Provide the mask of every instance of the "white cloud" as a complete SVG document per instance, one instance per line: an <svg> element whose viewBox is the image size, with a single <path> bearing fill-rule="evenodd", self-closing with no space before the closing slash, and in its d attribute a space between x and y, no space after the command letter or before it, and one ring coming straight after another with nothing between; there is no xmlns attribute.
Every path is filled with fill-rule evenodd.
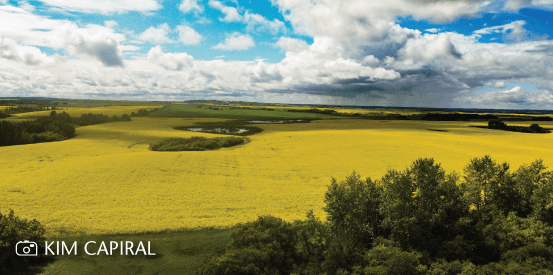
<svg viewBox="0 0 553 275"><path fill-rule="evenodd" d="M120 47L120 36L109 32L101 31L104 27L96 25L91 27L90 25L88 29L79 28L76 24L71 23L67 23L52 31L52 38L50 42L54 48L65 48L70 55L90 56L98 59L106 66L123 66L123 59Z"/></svg>
<svg viewBox="0 0 553 275"><path fill-rule="evenodd" d="M170 28L167 23L163 23L165 24L161 24L156 27L150 27L136 37L142 41L157 43L161 44L164 43L172 43L176 42L174 41L167 36L171 32Z"/></svg>
<svg viewBox="0 0 553 275"><path fill-rule="evenodd" d="M527 30L523 27L527 22L523 20L517 20L519 21L514 21L508 24L503 25L499 26L489 27L474 31L474 33L477 37L481 37L483 35L495 33L502 33L505 39L507 40L520 41L524 40L528 38L528 34Z"/></svg>
<svg viewBox="0 0 553 275"><path fill-rule="evenodd" d="M286 37L280 37L278 41L276 42L276 46L277 46L287 51L291 51L296 52L304 50L306 50L309 48L308 44L304 40Z"/></svg>
<svg viewBox="0 0 553 275"><path fill-rule="evenodd" d="M196 12L194 13L198 14L203 12L203 7L198 4L198 0L182 0L182 1L179 7L179 10L186 14L187 13L192 12Z"/></svg>
<svg viewBox="0 0 553 275"><path fill-rule="evenodd" d="M260 15L246 11L243 18L243 22L247 24L247 28L250 29L268 30L273 33L277 33L282 30L286 30L284 22L277 19L274 19L271 21Z"/></svg>
<svg viewBox="0 0 553 275"><path fill-rule="evenodd" d="M426 34L426 35L408 39L404 46L397 52L398 58L397 62L401 63L394 67L400 68L402 67L406 69L419 69L426 65L430 62L434 62L441 59L461 58L461 54L458 53L451 41L448 35L444 33L438 34ZM449 59L448 62L452 62Z"/></svg>
<svg viewBox="0 0 553 275"><path fill-rule="evenodd" d="M497 88L505 88L506 86L505 82L501 81L498 81L494 83L490 82L488 82L484 85L488 86L491 86Z"/></svg>
<svg viewBox="0 0 553 275"><path fill-rule="evenodd" d="M450 21L462 16L470 17L475 15L488 3L483 1L430 1L408 0L375 1L357 0L344 0L340 1L330 0L299 1L295 0L272 0L273 4L276 4L284 15L285 19L290 22L297 32L313 36L329 36L345 42L354 44L375 42L387 38L387 34L392 27L391 23L398 17L406 17L411 16L417 20L429 20L434 22L443 23Z"/></svg>
<svg viewBox="0 0 553 275"><path fill-rule="evenodd" d="M191 67L193 64L193 57L185 53L164 53L159 45L150 50L147 57L148 61L159 65L169 70L181 70L185 68Z"/></svg>
<svg viewBox="0 0 553 275"><path fill-rule="evenodd" d="M235 7L226 6L219 1L213 0L209 0L208 4L209 6L218 10L222 12L225 16L224 18L220 18L220 21L227 22L239 22L243 19L242 18Z"/></svg>
<svg viewBox="0 0 553 275"><path fill-rule="evenodd" d="M186 45L193 45L198 44L202 41L202 36L192 28L188 26L184 25L180 25L176 27L176 29L179 35L179 41Z"/></svg>
<svg viewBox="0 0 553 275"><path fill-rule="evenodd" d="M4 5L8 3L8 0L0 0L0 4L4 4Z"/></svg>
<svg viewBox="0 0 553 275"><path fill-rule="evenodd" d="M7 38L2 38L0 35L0 58L21 62L27 65L36 65L52 63L54 62L54 59L41 52L39 48L31 46L19 45L14 40Z"/></svg>
<svg viewBox="0 0 553 275"><path fill-rule="evenodd" d="M117 26L118 26L118 22L117 22L114 20L106 20L108 21L104 21L104 25L109 28L113 28Z"/></svg>
<svg viewBox="0 0 553 275"><path fill-rule="evenodd" d="M504 5L503 7L505 10L517 12L521 9L523 8L532 7L539 7L549 9L553 9L553 1L551 0L507 0Z"/></svg>
<svg viewBox="0 0 553 275"><path fill-rule="evenodd" d="M54 20L44 17L32 14L22 9L11 6L0 6L0 34L5 37L12 39L23 45L42 46L57 49L64 48L69 54L84 57L92 57L97 59L107 66L123 66L123 61L120 46L120 42L125 39L124 35L115 33L112 29L103 26L91 24L81 27L63 20ZM40 26L40 30L36 30L36 26Z"/></svg>
<svg viewBox="0 0 553 275"><path fill-rule="evenodd" d="M541 92L535 92L523 91L519 85L510 90L501 91L484 93L484 94L471 95L464 98L462 100L478 107L493 106L497 108L518 108L522 107L527 108L540 108L547 107L551 108L553 104L553 93L548 90Z"/></svg>
<svg viewBox="0 0 553 275"><path fill-rule="evenodd" d="M242 34L235 32L234 34L228 35L224 42L225 43L220 43L217 45L213 47L213 49L226 50L246 50L254 46L255 46L255 44L252 38L247 34Z"/></svg>
<svg viewBox="0 0 553 275"><path fill-rule="evenodd" d="M437 33L441 30L440 29L434 28L429 28L431 29L427 29L424 31L431 33Z"/></svg>
<svg viewBox="0 0 553 275"><path fill-rule="evenodd" d="M121 45L120 48L122 51L137 51L141 49L140 47L132 45Z"/></svg>
<svg viewBox="0 0 553 275"><path fill-rule="evenodd" d="M31 12L35 11L35 7L27 1L23 0L19 0L18 2L18 6L23 9L29 12Z"/></svg>
<svg viewBox="0 0 553 275"><path fill-rule="evenodd" d="M68 11L73 11L85 13L99 13L103 14L120 13L124 13L132 11L143 12L149 12L157 10L163 7L155 0L81 0L77 1L71 0L39 0L42 2L50 6L61 8Z"/></svg>

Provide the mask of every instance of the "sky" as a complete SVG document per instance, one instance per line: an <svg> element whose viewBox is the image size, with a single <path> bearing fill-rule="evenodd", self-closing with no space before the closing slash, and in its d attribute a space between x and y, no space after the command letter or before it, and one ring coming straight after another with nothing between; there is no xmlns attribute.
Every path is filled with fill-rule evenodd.
<svg viewBox="0 0 553 275"><path fill-rule="evenodd" d="M385 0L90 0L0 0L0 97L44 97L88 99L156 100L179 101L201 99L280 103L381 106L460 108L553 109L553 0Z"/></svg>

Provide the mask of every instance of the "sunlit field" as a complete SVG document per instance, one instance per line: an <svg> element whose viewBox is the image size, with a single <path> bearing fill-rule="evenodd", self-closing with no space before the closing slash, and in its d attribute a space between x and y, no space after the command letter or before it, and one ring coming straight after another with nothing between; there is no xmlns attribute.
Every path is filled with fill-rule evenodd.
<svg viewBox="0 0 553 275"><path fill-rule="evenodd" d="M221 135L174 130L173 127L192 125L196 122L225 121L217 118L187 118L133 117L131 122L115 122L77 128L77 137L66 141L1 147L0 212L4 213L12 208L20 217L35 218L45 225L49 235L64 234L78 234L131 233L183 228L224 227L256 219L258 215L271 214L289 221L304 218L307 211L314 210L315 215L323 218L324 194L332 177L341 179L355 171L365 177L379 178L389 169L404 169L419 157L432 157L448 171L461 172L470 159L488 154L498 162L508 162L515 170L520 164L543 158L546 165L553 166L553 134L529 134L470 127L487 123L467 122L389 121L349 119L329 120L316 120L309 123L274 125L255 125L265 130L261 133L249 136L250 142L240 146L212 151L190 152L152 152L148 144L169 137L188 137L195 136L216 137ZM72 108L65 111L73 115L95 111L110 115L128 114L143 107L130 106L83 109ZM553 128L552 122L539 122L542 127ZM38 113L24 113L16 116L36 116Z"/></svg>
<svg viewBox="0 0 553 275"><path fill-rule="evenodd" d="M60 107L56 108L55 112L65 112L72 116L79 116L83 114L93 113L96 114L104 114L110 116L116 115L119 116L125 114L129 115L133 112L137 112L141 109L152 110L150 109L161 108L158 106L110 106L108 107L80 108L76 107ZM46 111L30 112L26 113L16 114L13 115L14 117L21 118L41 116L46 116L50 114L51 110Z"/></svg>

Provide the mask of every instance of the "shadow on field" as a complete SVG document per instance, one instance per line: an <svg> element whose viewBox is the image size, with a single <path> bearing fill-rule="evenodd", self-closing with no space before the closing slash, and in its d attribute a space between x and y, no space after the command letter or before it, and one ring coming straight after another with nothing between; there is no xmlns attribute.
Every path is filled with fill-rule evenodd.
<svg viewBox="0 0 553 275"><path fill-rule="evenodd" d="M55 256L55 259L29 270L31 272L17 274L42 274L46 275L61 274L81 275L88 274L116 275L137 274L193 274L195 266L201 261L213 255L223 254L230 240L230 230L225 228L203 228L147 233L103 235L85 235L73 237L69 236L48 239L49 242L56 241L72 244L75 240L78 244L77 255ZM90 241L97 242L88 247L89 253L96 253L102 241L106 242L109 250L109 241L119 242L132 241L136 246L139 241L151 243L151 252L157 255L144 255L140 253L134 256L128 255L121 255L119 249L114 250L114 255L106 255L102 252L99 256L87 255L84 250L84 244Z"/></svg>
<svg viewBox="0 0 553 275"><path fill-rule="evenodd" d="M10 270L8 270L8 274L19 275L29 275L42 274L46 271L47 266L55 262L55 258L50 256L40 256L35 258L33 262L28 264L29 265L19 266L15 267Z"/></svg>

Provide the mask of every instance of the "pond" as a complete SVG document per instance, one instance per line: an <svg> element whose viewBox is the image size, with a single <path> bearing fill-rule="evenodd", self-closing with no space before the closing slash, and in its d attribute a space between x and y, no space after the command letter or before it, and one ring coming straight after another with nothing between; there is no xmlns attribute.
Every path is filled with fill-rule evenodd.
<svg viewBox="0 0 553 275"><path fill-rule="evenodd" d="M249 123L256 124L276 124L293 123L297 123L305 121L301 119L296 119L298 120L256 120L248 121Z"/></svg>
<svg viewBox="0 0 553 275"><path fill-rule="evenodd" d="M189 131L198 132L214 133L233 134L241 134L246 133L249 131L248 129L238 128L191 128L186 129Z"/></svg>

